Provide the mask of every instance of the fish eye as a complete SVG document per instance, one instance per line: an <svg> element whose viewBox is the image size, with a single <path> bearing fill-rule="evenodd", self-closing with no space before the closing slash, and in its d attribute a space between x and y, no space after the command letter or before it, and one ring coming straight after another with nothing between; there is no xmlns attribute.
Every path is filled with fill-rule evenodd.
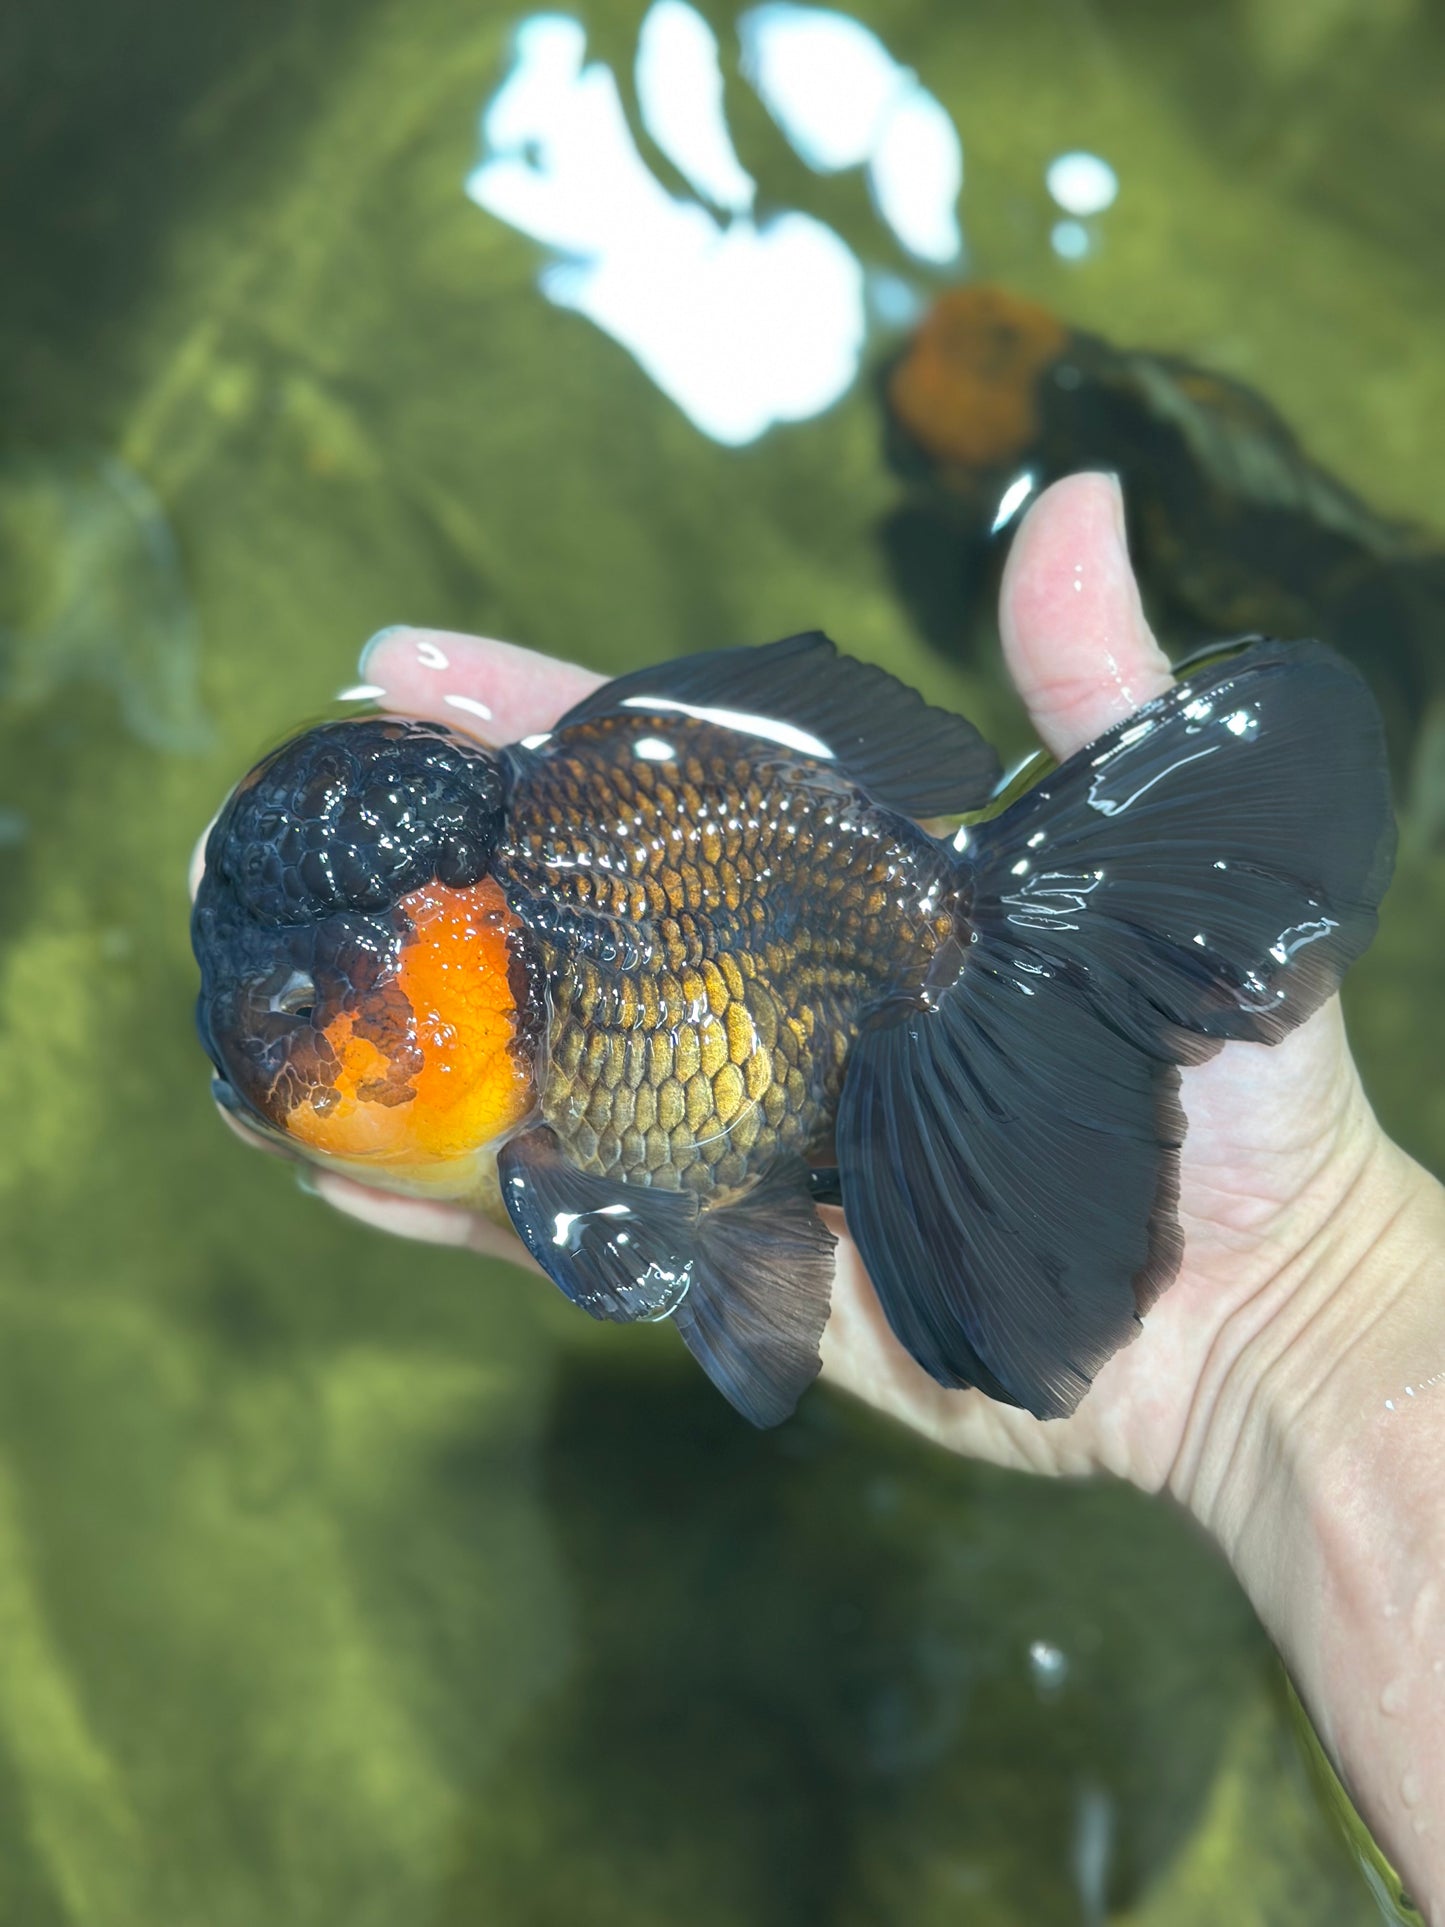
<svg viewBox="0 0 1445 1927"><path fill-rule="evenodd" d="M283 1014L305 1021L310 1021L314 1013L316 993L314 980L308 972L293 970L280 990L271 994L268 1007L272 1013Z"/></svg>

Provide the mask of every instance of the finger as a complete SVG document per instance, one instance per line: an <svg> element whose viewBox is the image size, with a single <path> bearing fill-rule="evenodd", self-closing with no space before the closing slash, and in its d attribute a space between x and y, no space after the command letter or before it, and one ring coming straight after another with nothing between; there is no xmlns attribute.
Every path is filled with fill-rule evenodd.
<svg viewBox="0 0 1445 1927"><path fill-rule="evenodd" d="M291 1160L293 1154L275 1138L253 1128L241 1117L218 1101L215 1106L217 1113L228 1129L244 1143L269 1155Z"/></svg>
<svg viewBox="0 0 1445 1927"><path fill-rule="evenodd" d="M387 1194L325 1170L313 1173L310 1189L339 1212L364 1224L410 1240L471 1250L487 1256L501 1257L529 1269L537 1269L520 1241L507 1229L458 1204Z"/></svg>
<svg viewBox="0 0 1445 1927"><path fill-rule="evenodd" d="M1115 478L1094 474L1069 477L1046 490L1024 520L1009 555L1001 591L1000 628L1008 667L1042 738L1056 755L1068 755L1169 687L1172 672L1145 619L1127 549L1121 491Z"/></svg>
<svg viewBox="0 0 1445 1927"><path fill-rule="evenodd" d="M304 1174L307 1188L337 1210L365 1224L416 1241L470 1249L484 1255L505 1258L528 1269L538 1270L520 1240L508 1229L459 1204L408 1197L376 1190L333 1172L300 1163L285 1145L255 1128L220 1104L216 1108L223 1122L243 1142L268 1154L297 1163Z"/></svg>
<svg viewBox="0 0 1445 1927"><path fill-rule="evenodd" d="M366 691L384 708L446 722L496 745L544 731L602 680L592 672L504 642L450 632L406 627L383 630L362 651L360 671Z"/></svg>

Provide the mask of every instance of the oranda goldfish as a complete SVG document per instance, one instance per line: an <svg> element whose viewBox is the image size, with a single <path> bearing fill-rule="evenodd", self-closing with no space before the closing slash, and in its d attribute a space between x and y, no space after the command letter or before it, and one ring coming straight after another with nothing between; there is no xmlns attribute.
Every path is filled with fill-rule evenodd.
<svg viewBox="0 0 1445 1927"><path fill-rule="evenodd" d="M894 580L923 634L955 660L992 619L1012 519L1021 503L1062 476L1100 467L1119 474L1127 507L1130 553L1153 625L1165 640L1188 649L1222 634L1311 632L1338 649L1365 672L1384 711L1398 770L1411 765L1423 717L1441 687L1438 638L1445 615L1445 553L1437 536L1380 513L1312 458L1278 410L1257 391L1179 356L1124 346L1064 322L1033 302L1005 289L972 283L943 292L881 378L890 463L906 485L906 498L881 524L881 539Z"/></svg>
<svg viewBox="0 0 1445 1927"><path fill-rule="evenodd" d="M241 782L211 830L192 929L202 980L197 1019L223 1104L297 1153L382 1188L458 1200L507 1216L544 1272L594 1318L670 1320L716 1384L755 1423L782 1420L817 1372L835 1245L817 1204L838 1197L895 1333L932 1376L1050 1416L1069 1413L1178 1267L1179 1070L1235 1038L1273 1044L1319 1006L1371 939L1395 841L1381 728L1369 694L1348 665L1319 645L1258 642L1205 664L1000 809L996 756L970 724L811 633L764 647L695 655L606 684L543 737L498 749L431 723L384 717L326 723L288 742ZM973 814L968 826L939 836L924 825Z"/></svg>

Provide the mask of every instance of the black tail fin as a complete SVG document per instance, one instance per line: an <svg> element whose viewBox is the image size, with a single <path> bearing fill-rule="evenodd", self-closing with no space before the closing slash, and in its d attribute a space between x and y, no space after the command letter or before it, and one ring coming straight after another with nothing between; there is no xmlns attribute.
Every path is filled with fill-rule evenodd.
<svg viewBox="0 0 1445 1927"><path fill-rule="evenodd" d="M1201 1060L1229 1038L1274 1043L1318 1008L1370 941L1393 861L1394 833L1381 722L1364 684L1342 659L1318 645L1263 642L1204 667L1073 757L1002 814L957 838L971 937L961 975L927 1010L910 1008L861 1037L851 1054L836 1133L846 1215L894 1330L913 1356L944 1385L972 1385L1043 1417L1068 1414L1179 1267L1178 1154L1184 1133L1176 1066Z"/></svg>

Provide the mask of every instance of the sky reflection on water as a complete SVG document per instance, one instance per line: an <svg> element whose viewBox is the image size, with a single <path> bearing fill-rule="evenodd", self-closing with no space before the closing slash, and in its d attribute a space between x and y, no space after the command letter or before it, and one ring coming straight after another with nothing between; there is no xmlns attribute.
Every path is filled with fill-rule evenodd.
<svg viewBox="0 0 1445 1927"><path fill-rule="evenodd" d="M870 278L880 282L874 310L899 307L896 273L870 270L832 228L801 210L754 218L756 184L739 159L726 123L721 52L712 28L685 0L656 0L641 25L635 73L637 105L646 132L696 191L696 200L677 198L653 174L638 149L612 69L586 60L586 31L566 14L534 14L515 31L512 68L481 116L482 155L465 188L475 204L547 246L556 256L539 277L546 298L585 315L622 345L703 433L724 444L745 445L777 422L803 420L824 411L848 389L857 374L866 334ZM945 109L866 27L841 12L767 3L739 19L740 70L805 165L820 174L863 168L885 234L879 244L935 266L958 266L964 248L956 210L963 177L962 145Z"/></svg>

